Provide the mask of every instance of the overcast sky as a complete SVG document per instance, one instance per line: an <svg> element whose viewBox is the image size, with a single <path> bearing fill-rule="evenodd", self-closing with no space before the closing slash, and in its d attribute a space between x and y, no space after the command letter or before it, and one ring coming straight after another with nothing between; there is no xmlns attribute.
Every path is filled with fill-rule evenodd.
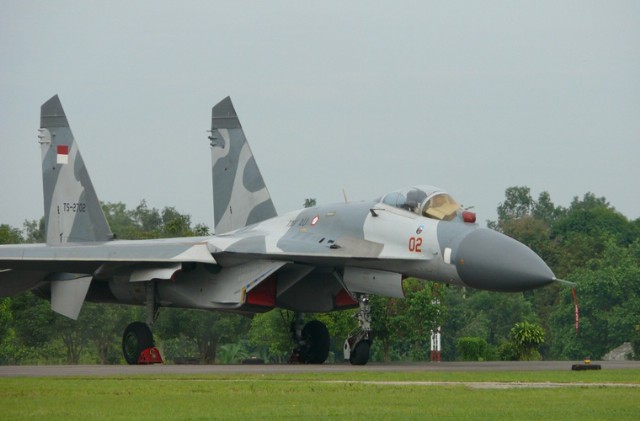
<svg viewBox="0 0 640 421"><path fill-rule="evenodd" d="M604 197L630 220L640 216L640 1L418 1L414 2L296 1L23 1L0 0L0 221L20 228L25 219L39 219L43 214L40 147L37 142L40 104L58 93L101 201L124 202L132 209L144 198L152 207L174 206L194 221L213 226L210 151L207 136L212 105L230 94L279 213L301 207L305 198L312 197L323 203L343 201L343 188L351 201L375 198L391 190L417 184L432 184L443 188L466 206L474 206L480 222L494 218L507 186L528 185L536 198L545 189L557 205L568 206L574 196L590 192Z"/></svg>

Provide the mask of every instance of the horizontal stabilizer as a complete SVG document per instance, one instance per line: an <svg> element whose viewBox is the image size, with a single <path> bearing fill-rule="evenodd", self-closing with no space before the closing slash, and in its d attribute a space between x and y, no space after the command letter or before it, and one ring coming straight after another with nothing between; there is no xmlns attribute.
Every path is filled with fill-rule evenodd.
<svg viewBox="0 0 640 421"><path fill-rule="evenodd" d="M52 310L69 318L76 320L82 307L90 285L92 277L88 276L69 280L59 280L51 282L51 306Z"/></svg>

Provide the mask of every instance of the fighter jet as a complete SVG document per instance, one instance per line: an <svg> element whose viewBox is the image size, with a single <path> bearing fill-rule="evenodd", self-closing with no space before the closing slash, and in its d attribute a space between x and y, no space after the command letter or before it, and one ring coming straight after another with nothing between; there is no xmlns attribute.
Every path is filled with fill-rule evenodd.
<svg viewBox="0 0 640 421"><path fill-rule="evenodd" d="M403 297L403 279L409 277L486 290L512 292L538 288L556 281L554 274L538 255L521 243L498 232L477 226L474 213L462 209L458 202L444 190L430 185L417 185L388 192L373 200L316 206L278 215L229 96L213 106L209 142L211 147L215 236L148 240L117 240L110 230L57 94L42 105L39 138L42 155L46 244L0 246L0 297L31 290L50 299L52 310L76 320L84 301L145 305L148 320L133 322L125 329L121 348L129 365L159 361L151 329L161 306L257 314L276 308L291 310L296 316L291 329L295 345L293 353L301 363L324 363L329 353L329 336L326 326L317 320L304 323L304 314L357 308L358 326L344 343L345 359L359 366L367 363L372 342L370 296Z"/></svg>

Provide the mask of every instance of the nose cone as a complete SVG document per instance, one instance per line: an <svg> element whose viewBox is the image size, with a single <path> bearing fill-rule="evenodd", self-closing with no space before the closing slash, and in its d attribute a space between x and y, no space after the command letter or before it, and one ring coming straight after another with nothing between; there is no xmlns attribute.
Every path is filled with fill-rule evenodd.
<svg viewBox="0 0 640 421"><path fill-rule="evenodd" d="M455 265L462 281L470 287L497 291L517 292L541 287L550 283L555 279L553 272L539 256L525 245L511 238L490 229L476 229L462 239L455 257Z"/></svg>

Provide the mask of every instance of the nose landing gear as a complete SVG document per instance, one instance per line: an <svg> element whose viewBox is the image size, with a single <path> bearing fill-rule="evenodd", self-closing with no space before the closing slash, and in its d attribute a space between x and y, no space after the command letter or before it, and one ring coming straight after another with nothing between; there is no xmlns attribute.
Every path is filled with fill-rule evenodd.
<svg viewBox="0 0 640 421"><path fill-rule="evenodd" d="M360 294L358 297L359 310L356 314L359 326L353 331L345 341L343 351L345 360L349 360L352 365L364 365L368 362L370 354L370 348L372 343L371 316L371 309L368 294Z"/></svg>

